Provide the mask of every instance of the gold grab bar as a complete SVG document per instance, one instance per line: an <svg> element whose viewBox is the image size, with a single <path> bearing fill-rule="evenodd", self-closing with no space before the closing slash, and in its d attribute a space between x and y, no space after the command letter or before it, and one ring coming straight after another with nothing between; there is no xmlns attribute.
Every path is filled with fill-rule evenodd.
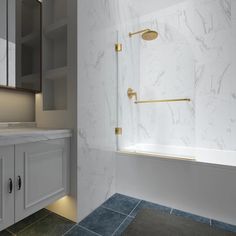
<svg viewBox="0 0 236 236"><path fill-rule="evenodd" d="M156 100L147 100L137 101L133 102L136 104L140 104L155 103L162 103L177 102L191 102L191 99L185 98L183 99L172 99Z"/></svg>
<svg viewBox="0 0 236 236"><path fill-rule="evenodd" d="M142 100L138 101L137 98L137 93L134 89L130 88L128 88L127 93L128 98L131 99L135 98L134 104L135 102L135 104L139 104L156 103L161 103L178 102L191 102L191 99L187 98L179 99L172 99L156 100Z"/></svg>

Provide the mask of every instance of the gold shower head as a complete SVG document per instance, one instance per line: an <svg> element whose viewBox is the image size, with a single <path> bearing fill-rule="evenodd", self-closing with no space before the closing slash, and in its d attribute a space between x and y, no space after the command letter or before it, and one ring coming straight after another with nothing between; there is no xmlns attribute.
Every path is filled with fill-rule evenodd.
<svg viewBox="0 0 236 236"><path fill-rule="evenodd" d="M134 36L132 35L142 34L142 36L143 40L152 41L150 40L155 40L158 36L158 32L148 29L146 29L144 30L139 31L132 33L130 31L129 36L130 37Z"/></svg>

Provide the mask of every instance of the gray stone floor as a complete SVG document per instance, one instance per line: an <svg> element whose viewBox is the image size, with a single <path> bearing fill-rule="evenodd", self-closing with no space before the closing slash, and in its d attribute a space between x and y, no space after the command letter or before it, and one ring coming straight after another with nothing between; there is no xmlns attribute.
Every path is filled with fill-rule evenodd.
<svg viewBox="0 0 236 236"><path fill-rule="evenodd" d="M218 228L227 231L236 233L236 226L231 225L203 217L184 212L164 206L126 196L119 194L115 194L78 224L55 214L45 209L42 210L25 219L10 227L7 230L0 232L0 236L59 236L65 235L76 236L118 236L122 234L133 221L137 214L143 209L151 209L184 218L190 219L194 221L202 223L207 226L214 228Z"/></svg>
<svg viewBox="0 0 236 236"><path fill-rule="evenodd" d="M189 218L184 217L166 213L157 210L151 209L142 209L135 218L132 222L127 228L123 234L123 236L141 236L145 235L152 236L160 236L158 235L165 236L235 236L236 233L231 232L216 228L210 226L209 224L195 221Z"/></svg>
<svg viewBox="0 0 236 236"><path fill-rule="evenodd" d="M4 231L0 232L0 236L45 236L51 236L56 235L60 236L64 234L72 228L75 224L75 223L71 221L53 213L45 209L43 209L27 218L21 221L10 227Z"/></svg>

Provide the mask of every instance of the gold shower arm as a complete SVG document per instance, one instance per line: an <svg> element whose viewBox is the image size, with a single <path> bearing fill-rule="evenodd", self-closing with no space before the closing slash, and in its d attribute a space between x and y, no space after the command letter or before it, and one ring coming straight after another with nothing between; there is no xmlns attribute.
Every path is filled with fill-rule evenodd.
<svg viewBox="0 0 236 236"><path fill-rule="evenodd" d="M150 29L146 29L139 31L131 33L130 31L129 36L129 37L133 37L131 36L143 33L150 31Z"/></svg>
<svg viewBox="0 0 236 236"><path fill-rule="evenodd" d="M182 98L184 99L172 99L156 100L143 100L133 102L136 104L140 104L155 103L163 103L178 102L191 102L191 99L187 98Z"/></svg>

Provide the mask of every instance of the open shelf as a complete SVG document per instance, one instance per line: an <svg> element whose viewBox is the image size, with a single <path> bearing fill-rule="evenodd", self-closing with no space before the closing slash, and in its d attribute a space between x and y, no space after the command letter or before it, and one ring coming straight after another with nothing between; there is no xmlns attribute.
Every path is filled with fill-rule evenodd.
<svg viewBox="0 0 236 236"><path fill-rule="evenodd" d="M55 80L59 79L66 78L67 74L67 67L63 67L61 68L60 68L49 70L46 72L45 77L46 79Z"/></svg>
<svg viewBox="0 0 236 236"><path fill-rule="evenodd" d="M31 74L23 76L22 77L18 79L18 84L16 85L24 86L25 89L29 89L31 90L38 91L41 86L40 73L33 73L35 74Z"/></svg>
<svg viewBox="0 0 236 236"><path fill-rule="evenodd" d="M40 64L40 48L34 48L27 46L26 46L23 44L22 43L21 50L21 76L24 76L39 73L41 69Z"/></svg>
<svg viewBox="0 0 236 236"><path fill-rule="evenodd" d="M27 75L21 77L22 82L31 82L38 78L40 75L40 73L36 73Z"/></svg>
<svg viewBox="0 0 236 236"><path fill-rule="evenodd" d="M68 61L68 27L67 8L68 0L45 0L43 4L43 15L44 13L43 22L43 109L46 111L67 110L67 99L68 95L67 91L68 75L68 69L67 65Z"/></svg>
<svg viewBox="0 0 236 236"><path fill-rule="evenodd" d="M14 48L11 55L14 59L16 68L14 77L12 74L11 82L15 80L14 84L17 88L21 88L28 89L34 91L41 91L41 67L42 63L41 58L42 53L41 40L41 22L42 18L41 15L42 5L38 1L26 0L20 0L18 1L13 1L15 5L14 10L11 14L12 15L9 19L9 24L13 26L9 28L9 37L10 41Z"/></svg>
<svg viewBox="0 0 236 236"><path fill-rule="evenodd" d="M22 24L22 30L21 34L23 38L24 37L31 34L36 31L40 32L40 21L39 23L40 15L40 9L38 4L37 1L27 0L22 0L22 14L21 18Z"/></svg>
<svg viewBox="0 0 236 236"><path fill-rule="evenodd" d="M44 82L45 88L45 92L43 97L44 99L44 110L50 111L51 110L66 110L67 108L67 79L65 78L59 78L61 79L53 80L45 80Z"/></svg>
<svg viewBox="0 0 236 236"><path fill-rule="evenodd" d="M49 38L50 39L55 39L59 38L66 37L67 33L67 19L63 19L59 20L59 21L52 24L46 27L45 32L44 30L45 37Z"/></svg>
<svg viewBox="0 0 236 236"><path fill-rule="evenodd" d="M41 74L39 73L33 73L35 74L31 74L23 76L20 78L19 78L17 82L17 87L19 84L20 88L22 86L24 86L25 89L31 89L29 90L39 91L39 88L41 88L41 82L40 78Z"/></svg>
<svg viewBox="0 0 236 236"><path fill-rule="evenodd" d="M67 18L67 5L68 0L46 0L44 6L45 4L45 18L44 16L45 25L50 25L60 21Z"/></svg>
<svg viewBox="0 0 236 236"><path fill-rule="evenodd" d="M31 33L23 37L22 36L21 43L23 44L30 47L34 47L39 45L40 43L40 33L38 32L34 33Z"/></svg>
<svg viewBox="0 0 236 236"><path fill-rule="evenodd" d="M44 51L45 57L45 69L46 71L64 67L68 66L67 65L67 39L66 37L62 37L52 40L54 39L49 39L45 37L44 43L45 53Z"/></svg>

